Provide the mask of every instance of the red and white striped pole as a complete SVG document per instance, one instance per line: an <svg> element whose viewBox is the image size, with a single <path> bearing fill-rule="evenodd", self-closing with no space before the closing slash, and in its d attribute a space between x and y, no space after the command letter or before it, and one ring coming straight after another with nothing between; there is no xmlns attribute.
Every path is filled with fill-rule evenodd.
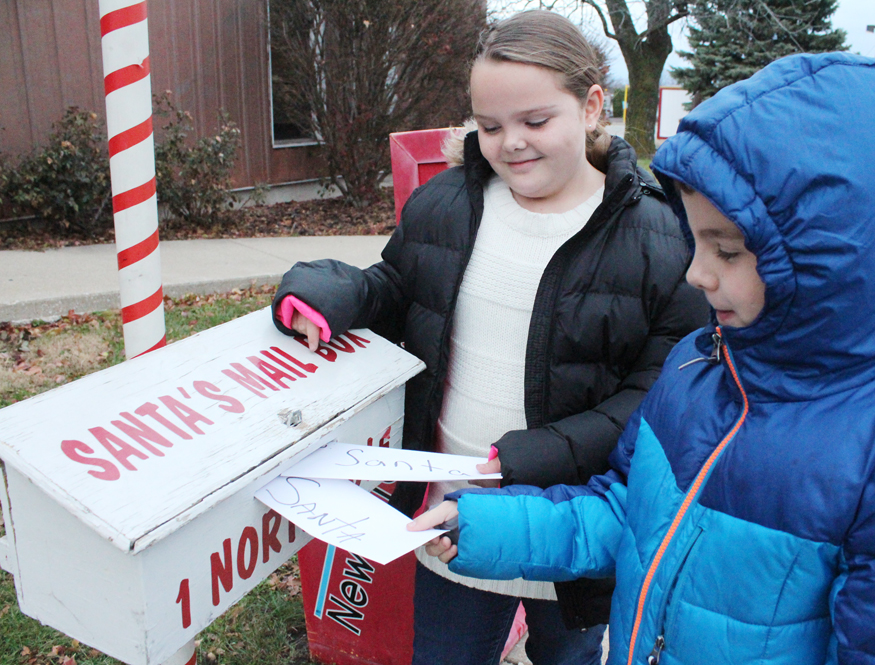
<svg viewBox="0 0 875 665"><path fill-rule="evenodd" d="M147 14L145 0L99 0L112 192L125 352L129 359L166 345L159 244ZM163 665L196 665L195 643L192 638Z"/></svg>
<svg viewBox="0 0 875 665"><path fill-rule="evenodd" d="M158 212L157 208L148 32L146 2L134 0L99 0L112 192L124 340L126 357L131 358L166 345L158 231Z"/></svg>

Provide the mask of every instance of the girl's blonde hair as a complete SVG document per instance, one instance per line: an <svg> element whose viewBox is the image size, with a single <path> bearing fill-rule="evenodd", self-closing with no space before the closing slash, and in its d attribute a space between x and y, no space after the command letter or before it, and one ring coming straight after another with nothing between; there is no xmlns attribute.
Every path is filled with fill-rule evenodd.
<svg viewBox="0 0 875 665"><path fill-rule="evenodd" d="M583 103L586 99L591 86L599 84L601 73L597 64L596 52L577 27L568 19L554 12L543 10L532 10L522 12L493 24L481 34L476 55L471 66L483 60L488 60L534 65L554 71L561 75L563 87ZM607 170L607 152L612 140L600 117L594 130L587 133L587 157L591 164L603 172ZM449 139L444 146L444 154L451 165L461 163L462 147L457 135Z"/></svg>

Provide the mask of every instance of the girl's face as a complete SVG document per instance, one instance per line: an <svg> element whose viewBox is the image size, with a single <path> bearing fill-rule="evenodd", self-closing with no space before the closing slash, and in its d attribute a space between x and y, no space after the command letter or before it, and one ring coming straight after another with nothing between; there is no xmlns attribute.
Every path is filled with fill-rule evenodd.
<svg viewBox="0 0 875 665"><path fill-rule="evenodd" d="M471 72L471 91L473 114L477 123L481 152L495 171L507 183L521 207L537 212L563 212L572 209L590 197L604 183L604 176L586 160L586 131L594 128L602 110L603 92L599 86L592 86L586 100L582 102L562 87L561 75L551 70L537 66L507 62L498 62L486 59L476 62Z"/></svg>
<svg viewBox="0 0 875 665"><path fill-rule="evenodd" d="M715 309L718 322L722 326L745 327L754 322L764 307L765 297L765 286L757 271L757 257L745 247L744 238L739 228L728 219L699 192L685 193L681 195L695 243L694 256L687 273L687 281L693 286L702 290L711 306Z"/></svg>

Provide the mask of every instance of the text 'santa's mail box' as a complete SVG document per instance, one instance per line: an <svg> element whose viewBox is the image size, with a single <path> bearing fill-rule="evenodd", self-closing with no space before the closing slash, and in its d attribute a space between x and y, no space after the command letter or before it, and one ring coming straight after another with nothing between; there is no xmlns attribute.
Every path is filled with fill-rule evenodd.
<svg viewBox="0 0 875 665"><path fill-rule="evenodd" d="M0 457L4 464L2 501L7 534L0 542L0 563L13 574L21 611L130 665L163 663L309 540L307 536L253 498L254 492L320 443L334 439L364 445L400 446L405 382L424 368L420 360L366 330L350 331L311 354L304 343L276 331L267 308L0 411Z"/></svg>

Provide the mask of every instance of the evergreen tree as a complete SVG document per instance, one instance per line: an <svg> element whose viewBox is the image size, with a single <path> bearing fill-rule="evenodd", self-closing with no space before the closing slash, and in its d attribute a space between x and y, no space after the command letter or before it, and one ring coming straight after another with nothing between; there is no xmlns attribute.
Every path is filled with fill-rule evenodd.
<svg viewBox="0 0 875 665"><path fill-rule="evenodd" d="M672 74L680 84L691 93L696 103L712 96L723 87L747 78L778 58L796 53L809 53L846 50L844 30L832 29L831 18L838 6L838 0L697 0L689 7L692 20L688 36L691 52L679 52L680 56L691 63L691 68L672 68Z"/></svg>

